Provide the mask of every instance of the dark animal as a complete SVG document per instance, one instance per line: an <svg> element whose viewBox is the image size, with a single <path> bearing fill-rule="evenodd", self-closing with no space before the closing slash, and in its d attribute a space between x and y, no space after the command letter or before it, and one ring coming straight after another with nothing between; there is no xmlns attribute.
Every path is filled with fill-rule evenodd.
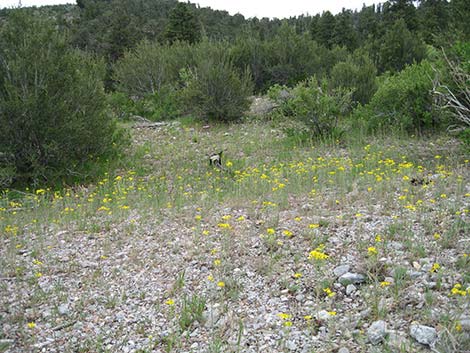
<svg viewBox="0 0 470 353"><path fill-rule="evenodd" d="M430 181L425 178L412 178L410 181L411 184L415 186L423 185L427 185L430 184Z"/></svg>
<svg viewBox="0 0 470 353"><path fill-rule="evenodd" d="M220 169L223 169L222 164L222 157L223 151L220 151L222 152L211 154L209 157L209 164L210 166L214 166Z"/></svg>

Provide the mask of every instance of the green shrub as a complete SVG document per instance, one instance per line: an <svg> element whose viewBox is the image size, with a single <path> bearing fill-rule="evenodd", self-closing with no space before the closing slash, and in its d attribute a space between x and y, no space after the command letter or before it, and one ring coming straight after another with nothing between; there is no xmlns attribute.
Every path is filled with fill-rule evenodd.
<svg viewBox="0 0 470 353"><path fill-rule="evenodd" d="M105 113L106 99L102 82L105 73L104 64L76 51L69 49L65 37L57 32L51 23L37 20L19 11L14 11L1 29L0 38L0 137L0 169L2 174L14 174L14 179L31 182L42 182L75 173L80 170L91 160L112 152L115 133L115 122Z"/></svg>
<svg viewBox="0 0 470 353"><path fill-rule="evenodd" d="M179 73L181 69L191 66L193 63L194 48L187 43L177 42L172 45L153 43L146 41L142 41L134 50L126 52L123 58L116 63L114 67L114 78L117 91L125 93L129 96L142 98L151 95L157 94L161 89L165 90L168 85L173 86L177 85L179 78Z"/></svg>
<svg viewBox="0 0 470 353"><path fill-rule="evenodd" d="M339 119L347 115L351 107L351 92L341 88L337 89L329 89L326 79L319 83L315 77L309 79L300 83L292 89L280 86L276 86L269 92L269 96L274 99L279 104L283 115L288 116L292 116L304 123L312 136L319 137L336 137L340 132L338 127Z"/></svg>
<svg viewBox="0 0 470 353"><path fill-rule="evenodd" d="M348 57L346 61L337 63L333 68L331 72L331 85L335 88L343 87L352 91L352 98L354 102L365 104L369 102L371 98L377 90L377 84L376 80L377 70L374 64L367 54L359 51L355 51L354 55Z"/></svg>
<svg viewBox="0 0 470 353"><path fill-rule="evenodd" d="M174 119L180 116L182 111L181 102L181 97L178 91L172 86L168 84L162 87L158 91L153 94L150 94L135 102L135 114L139 115L154 121L169 120Z"/></svg>
<svg viewBox="0 0 470 353"><path fill-rule="evenodd" d="M222 121L233 121L239 119L249 108L249 97L252 93L253 89L253 85L251 75L247 68L242 72L236 69L231 60L225 53L224 45L218 44L214 44L207 42L203 42L198 45L196 56L196 65L192 68L181 72L182 80L186 83L182 93L182 99L187 110L200 118L217 120Z"/></svg>
<svg viewBox="0 0 470 353"><path fill-rule="evenodd" d="M413 133L420 133L427 129L437 127L439 122L438 117L433 107L432 90L433 86L432 82L433 70L429 62L423 61L422 63L409 66L397 75L386 77L372 98L369 104L360 107L356 110L354 115L358 118L364 120L369 130L386 129L393 129Z"/></svg>

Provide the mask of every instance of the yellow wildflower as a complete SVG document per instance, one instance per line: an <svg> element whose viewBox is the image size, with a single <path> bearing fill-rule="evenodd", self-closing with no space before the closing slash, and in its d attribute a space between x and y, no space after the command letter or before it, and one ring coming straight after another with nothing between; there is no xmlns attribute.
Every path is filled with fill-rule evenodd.
<svg viewBox="0 0 470 353"><path fill-rule="evenodd" d="M278 313L277 316L284 320L290 319L292 316L291 314L283 313Z"/></svg>
<svg viewBox="0 0 470 353"><path fill-rule="evenodd" d="M283 233L285 236L289 237L293 236L293 233L292 232L288 230L284 230Z"/></svg>
<svg viewBox="0 0 470 353"><path fill-rule="evenodd" d="M325 260L329 258L329 255L325 254L323 251L323 247L321 246L315 249L310 252L308 258L311 260L319 260L317 261Z"/></svg>
<svg viewBox="0 0 470 353"><path fill-rule="evenodd" d="M232 228L230 224L226 223L219 223L218 226L219 228L224 229L230 229Z"/></svg>
<svg viewBox="0 0 470 353"><path fill-rule="evenodd" d="M431 267L430 272L434 273L436 272L440 269L440 265L438 263L434 263L432 266L432 269Z"/></svg>

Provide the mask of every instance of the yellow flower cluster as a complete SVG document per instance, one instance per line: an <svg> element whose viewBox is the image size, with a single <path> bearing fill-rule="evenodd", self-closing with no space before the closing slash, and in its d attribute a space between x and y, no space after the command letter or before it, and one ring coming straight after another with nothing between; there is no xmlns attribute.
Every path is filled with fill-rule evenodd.
<svg viewBox="0 0 470 353"><path fill-rule="evenodd" d="M321 261L325 260L329 258L329 255L328 255L323 252L324 248L324 245L320 245L320 246L310 252L308 257L310 260L314 260Z"/></svg>
<svg viewBox="0 0 470 353"><path fill-rule="evenodd" d="M458 283L454 285L454 286L451 290L451 294L455 296L467 296L468 293L470 296L470 288L466 289L468 290L462 289L462 285L459 283Z"/></svg>

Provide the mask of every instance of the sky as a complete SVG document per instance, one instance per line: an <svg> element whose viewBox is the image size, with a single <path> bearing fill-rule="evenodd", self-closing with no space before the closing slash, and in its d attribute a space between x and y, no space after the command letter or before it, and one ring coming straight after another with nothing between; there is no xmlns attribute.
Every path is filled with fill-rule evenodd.
<svg viewBox="0 0 470 353"><path fill-rule="evenodd" d="M364 3L367 5L374 3L378 3L381 1L367 0L294 0L285 1L263 0L190 0L190 2L197 3L202 7L209 7L220 10L225 10L232 14L240 13L247 18L255 16L259 18L266 17L273 17L282 18L296 16L303 14L308 14L313 15L328 10L335 14L341 11L342 8L351 9L360 9ZM75 0L21 0L22 6L34 6L49 5L71 3L75 4ZM0 0L0 8L7 7L18 6L19 0Z"/></svg>

